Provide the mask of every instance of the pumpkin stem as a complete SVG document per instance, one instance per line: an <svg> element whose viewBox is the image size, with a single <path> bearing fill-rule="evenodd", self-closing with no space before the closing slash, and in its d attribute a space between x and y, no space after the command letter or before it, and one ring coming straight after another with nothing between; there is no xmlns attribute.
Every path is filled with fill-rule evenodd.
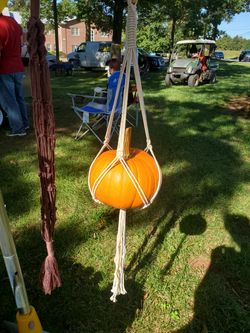
<svg viewBox="0 0 250 333"><path fill-rule="evenodd" d="M130 155L130 149L132 137L132 127L128 127L130 128L126 128L125 132L124 145L124 159L128 159Z"/></svg>

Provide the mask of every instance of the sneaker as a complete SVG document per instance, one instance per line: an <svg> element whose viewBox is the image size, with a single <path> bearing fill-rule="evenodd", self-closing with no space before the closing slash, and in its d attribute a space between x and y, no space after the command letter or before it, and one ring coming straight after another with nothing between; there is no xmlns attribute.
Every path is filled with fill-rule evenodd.
<svg viewBox="0 0 250 333"><path fill-rule="evenodd" d="M8 132L6 135L10 137L19 136L24 136L28 133L25 132L15 133Z"/></svg>

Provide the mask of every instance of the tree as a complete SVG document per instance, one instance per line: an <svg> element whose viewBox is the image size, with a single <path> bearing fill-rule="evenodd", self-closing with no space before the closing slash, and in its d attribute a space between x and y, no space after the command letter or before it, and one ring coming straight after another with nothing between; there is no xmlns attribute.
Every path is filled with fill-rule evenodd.
<svg viewBox="0 0 250 333"><path fill-rule="evenodd" d="M234 15L244 11L249 11L250 0L207 0L203 2L203 6L201 9L201 17L203 24L204 28L203 35L204 37L208 37L214 39L216 39L220 34L218 27L224 19L229 23Z"/></svg>
<svg viewBox="0 0 250 333"><path fill-rule="evenodd" d="M165 32L167 33L166 37L169 41L168 43L170 51L173 47L175 42L175 35L178 28L179 30L184 21L185 22L193 20L194 14L198 12L200 8L200 0L152 0L149 5L148 1L142 0L141 7L139 14L143 20L151 20L151 22L162 22L162 24L165 24Z"/></svg>
<svg viewBox="0 0 250 333"><path fill-rule="evenodd" d="M54 21L53 4L53 0L40 0L40 16L43 21L47 20L46 21L45 29L50 30L54 28ZM57 5L58 22L64 21L67 18L71 17L76 16L76 8L74 0L61 0ZM24 0L11 0L10 3L10 10L19 12L22 18L22 27L26 27L30 14L30 1Z"/></svg>
<svg viewBox="0 0 250 333"><path fill-rule="evenodd" d="M124 25L124 10L126 6L126 0L107 0L103 1L85 0L77 0L78 18L85 21L88 28L87 33L86 40L90 40L90 28L93 24L96 28L105 32L113 31L112 40L113 43L112 54L120 58L120 47L122 36L122 32Z"/></svg>
<svg viewBox="0 0 250 333"><path fill-rule="evenodd" d="M224 35L224 36L218 39L216 43L217 43L218 48L224 50L238 50L238 51L246 49L250 49L250 40L244 38L239 36L231 37L227 35Z"/></svg>

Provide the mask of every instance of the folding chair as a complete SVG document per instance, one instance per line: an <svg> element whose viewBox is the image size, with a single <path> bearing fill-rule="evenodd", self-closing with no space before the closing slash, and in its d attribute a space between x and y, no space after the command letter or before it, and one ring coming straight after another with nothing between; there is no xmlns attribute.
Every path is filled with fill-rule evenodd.
<svg viewBox="0 0 250 333"><path fill-rule="evenodd" d="M110 114L112 110L115 98L119 76L120 72L114 72L110 78L106 96L103 97L99 95L101 94L100 88L94 91L94 96L75 94L68 93L72 100L72 109L80 119L81 123L77 133L74 139L78 140L90 132L102 143L104 142L102 140L96 132L103 126L107 125ZM120 118L122 107L122 96L125 79L123 77L121 84L115 111L115 118L113 124L112 135L116 129L118 122ZM82 103L87 100L90 102L82 106ZM84 132L84 127L86 129Z"/></svg>

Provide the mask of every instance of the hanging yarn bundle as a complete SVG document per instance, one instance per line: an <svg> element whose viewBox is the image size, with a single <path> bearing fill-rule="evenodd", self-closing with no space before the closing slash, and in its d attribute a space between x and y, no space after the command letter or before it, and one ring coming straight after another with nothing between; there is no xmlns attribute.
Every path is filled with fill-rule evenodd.
<svg viewBox="0 0 250 333"><path fill-rule="evenodd" d="M126 249L125 242L126 216L126 210L130 208L144 208L150 205L158 194L162 180L162 176L160 168L153 151L149 134L140 75L137 57L136 36L137 21L136 6L137 1L127 0L128 4L128 13L126 31L127 40L125 53L118 82L116 94L107 129L103 146L92 163L90 168L88 181L91 194L95 201L104 203L116 208L120 209L118 231L117 236L115 261L115 269L111 300L116 303L116 296L122 294L126 294L124 283L124 269ZM127 111L127 105L131 67L133 63L136 84L138 93L139 101L146 138L146 147L144 151L136 148L130 148L131 134L131 129L126 129ZM117 149L112 151L109 144L111 137L113 118L124 73L125 73L125 82L123 96L122 114L121 119Z"/></svg>
<svg viewBox="0 0 250 333"><path fill-rule="evenodd" d="M41 192L41 215L42 223L41 234L46 245L47 255L42 265L40 272L40 280L45 294L50 294L56 288L61 286L61 281L57 263L54 251L54 243L53 238L56 219L56 205L55 166L55 124L52 99L52 95L50 83L50 76L46 58L47 52L45 46L44 24L40 21L40 0L31 1L31 10L28 25L28 47L30 58L30 72L32 87L32 107L34 128L36 137L39 168L39 172Z"/></svg>

